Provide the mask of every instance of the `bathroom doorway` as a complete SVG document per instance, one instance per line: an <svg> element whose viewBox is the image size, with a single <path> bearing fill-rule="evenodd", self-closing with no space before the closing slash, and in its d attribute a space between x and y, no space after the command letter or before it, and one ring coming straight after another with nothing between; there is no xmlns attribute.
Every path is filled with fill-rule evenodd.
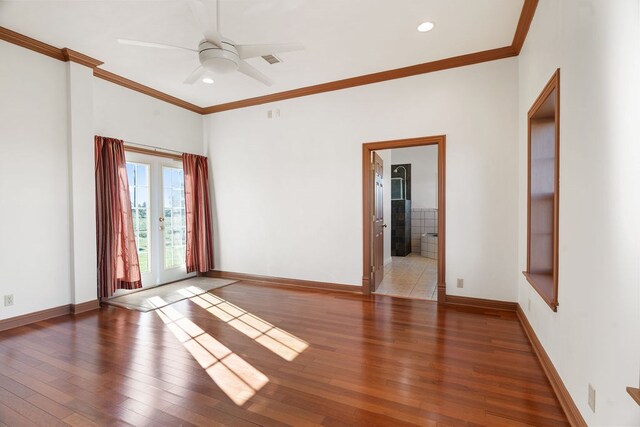
<svg viewBox="0 0 640 427"><path fill-rule="evenodd" d="M363 187L364 259L363 292L444 302L446 293L444 278L444 195L445 136L363 144Z"/></svg>

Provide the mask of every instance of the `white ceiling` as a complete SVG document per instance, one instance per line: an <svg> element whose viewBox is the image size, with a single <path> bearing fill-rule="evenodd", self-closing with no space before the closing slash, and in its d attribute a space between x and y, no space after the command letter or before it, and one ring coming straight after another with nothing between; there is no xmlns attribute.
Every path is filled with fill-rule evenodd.
<svg viewBox="0 0 640 427"><path fill-rule="evenodd" d="M524 0L220 0L221 33L238 44L285 43L303 43L305 51L278 54L284 63L269 65L261 57L248 60L276 83L268 88L239 73L214 76L215 84L209 85L199 82L192 86L181 83L198 65L197 54L185 51L143 48L117 44L116 38L129 38L196 48L202 37L185 0L94 0L66 1L0 0L0 25L58 47L67 47L105 62L102 68L200 106L207 106L445 58L510 45L515 31ZM428 33L418 33L416 26L426 20L436 23L435 29Z"/></svg>

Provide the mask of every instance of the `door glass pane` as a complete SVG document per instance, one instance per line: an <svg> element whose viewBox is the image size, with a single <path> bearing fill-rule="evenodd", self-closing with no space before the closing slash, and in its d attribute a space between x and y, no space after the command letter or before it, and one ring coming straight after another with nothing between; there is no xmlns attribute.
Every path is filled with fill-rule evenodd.
<svg viewBox="0 0 640 427"><path fill-rule="evenodd" d="M165 230L164 241L165 255L164 268L168 269L183 266L185 263L186 247L186 224L184 210L184 180L183 169L164 166L162 175L163 177L163 207L165 218Z"/></svg>
<svg viewBox="0 0 640 427"><path fill-rule="evenodd" d="M149 247L149 203L150 197L149 174L149 164L144 164L131 162L127 162L127 175L128 179L133 223L140 268L141 273L150 271Z"/></svg>

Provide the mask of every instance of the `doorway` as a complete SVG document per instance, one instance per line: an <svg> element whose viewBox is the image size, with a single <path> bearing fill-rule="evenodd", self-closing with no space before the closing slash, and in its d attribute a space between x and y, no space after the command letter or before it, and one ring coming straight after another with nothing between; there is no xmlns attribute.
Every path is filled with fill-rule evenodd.
<svg viewBox="0 0 640 427"><path fill-rule="evenodd" d="M143 287L145 288L184 279L191 276L186 272L186 225L183 166L181 160L127 151L126 161L133 222Z"/></svg>
<svg viewBox="0 0 640 427"><path fill-rule="evenodd" d="M367 143L363 144L363 293L368 294L373 292L426 299L436 299L444 303L446 295L445 274L445 147L446 136L438 136ZM417 154L430 152L433 164L429 172L417 161ZM430 190L419 186L416 194L416 177L420 177L418 184L423 183L425 172L432 173ZM411 163L423 174L410 177ZM391 152L398 153L404 152L404 156L395 156L397 161L391 161ZM385 266L384 245L390 253ZM383 209L385 196L392 209ZM410 147L424 147L426 150L408 149ZM412 208L412 193L416 202ZM402 293L393 291L402 288ZM386 166L383 157L388 161ZM385 229L387 236L385 245Z"/></svg>

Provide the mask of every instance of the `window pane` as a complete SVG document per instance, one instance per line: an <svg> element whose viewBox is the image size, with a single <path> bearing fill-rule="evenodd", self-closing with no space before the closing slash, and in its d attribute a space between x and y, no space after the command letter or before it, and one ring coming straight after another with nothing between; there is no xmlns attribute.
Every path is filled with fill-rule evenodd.
<svg viewBox="0 0 640 427"><path fill-rule="evenodd" d="M171 188L172 186L172 168L164 167L163 168L163 187L166 188Z"/></svg>
<svg viewBox="0 0 640 427"><path fill-rule="evenodd" d="M175 266L173 260L173 248L171 247L166 247L165 250L165 268L172 268Z"/></svg>
<svg viewBox="0 0 640 427"><path fill-rule="evenodd" d="M135 164L129 163L126 164L128 181L129 186L131 186L135 185L134 175L135 173Z"/></svg>
<svg viewBox="0 0 640 427"><path fill-rule="evenodd" d="M145 272L149 271L149 263L148 252L146 251L143 252L139 251L138 254L140 270L141 272Z"/></svg>
<svg viewBox="0 0 640 427"><path fill-rule="evenodd" d="M135 191L136 193L136 207L139 208L147 208L149 205L149 188L145 186L143 187L136 187Z"/></svg>
<svg viewBox="0 0 640 427"><path fill-rule="evenodd" d="M185 251L184 247L186 238L185 233L184 192L184 174L182 169L170 167L163 167L163 196L165 223L165 236L164 240L165 250L165 268L172 268L184 265Z"/></svg>
<svg viewBox="0 0 640 427"><path fill-rule="evenodd" d="M127 162L127 177L129 184L129 190L131 205L132 220L133 224L140 268L142 272L149 271L150 267L149 260L149 220L148 216L149 200L149 188L148 184L149 174L149 165L132 162Z"/></svg>
<svg viewBox="0 0 640 427"><path fill-rule="evenodd" d="M148 165L140 164L137 165L136 174L136 186L147 186L149 185L148 178Z"/></svg>

